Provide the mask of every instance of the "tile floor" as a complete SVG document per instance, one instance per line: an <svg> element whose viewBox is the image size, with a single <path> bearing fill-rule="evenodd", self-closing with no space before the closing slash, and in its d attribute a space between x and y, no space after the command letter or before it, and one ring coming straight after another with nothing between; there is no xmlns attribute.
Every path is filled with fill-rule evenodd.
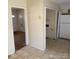
<svg viewBox="0 0 79 59"><path fill-rule="evenodd" d="M42 51L34 48L33 47L29 47L29 46L23 48L19 50L14 54L9 57L8 59L69 59L69 47L70 49L69 44L69 40L64 40L60 39L56 40L47 39L47 50L46 51Z"/></svg>

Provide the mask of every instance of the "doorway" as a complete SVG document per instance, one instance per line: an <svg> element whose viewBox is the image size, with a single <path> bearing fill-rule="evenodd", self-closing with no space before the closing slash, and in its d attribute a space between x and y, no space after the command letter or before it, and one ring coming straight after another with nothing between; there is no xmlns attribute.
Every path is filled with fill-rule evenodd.
<svg viewBox="0 0 79 59"><path fill-rule="evenodd" d="M12 15L13 27L14 39L15 45L15 49L16 51L20 49L26 45L25 38L25 29L24 16L24 10L22 9L16 8L12 8Z"/></svg>
<svg viewBox="0 0 79 59"><path fill-rule="evenodd" d="M48 9L47 7L46 12L46 43L47 45L46 46L47 50L49 46L48 46L50 42L51 41L55 39L56 39L56 31L57 23L56 16L57 18L56 14L56 10Z"/></svg>
<svg viewBox="0 0 79 59"><path fill-rule="evenodd" d="M66 57L68 59L69 58L69 52L70 50L69 49L70 48L70 45L69 45L70 43L69 43L70 41L68 40L61 39L57 37L57 29L58 29L58 23L60 23L58 22L60 20L58 18L59 17L58 12L56 10L52 10L52 9L46 9L46 51L49 54L50 57L55 57L56 58L62 57L65 58ZM65 56L65 57L63 57L63 56ZM67 24L69 24L67 23ZM68 33L70 33L68 32ZM62 55L64 55L62 56ZM67 21L67 20L66 20ZM63 27L64 28L64 27ZM67 28L67 27L66 27ZM67 32L66 32L67 33ZM59 57L58 57L59 56Z"/></svg>
<svg viewBox="0 0 79 59"><path fill-rule="evenodd" d="M46 9L46 37L51 39L55 39L56 33L56 11L51 9Z"/></svg>

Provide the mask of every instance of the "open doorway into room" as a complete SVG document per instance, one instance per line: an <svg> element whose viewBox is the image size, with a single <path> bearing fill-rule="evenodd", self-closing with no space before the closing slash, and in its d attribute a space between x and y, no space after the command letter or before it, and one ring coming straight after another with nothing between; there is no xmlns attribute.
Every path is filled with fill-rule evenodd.
<svg viewBox="0 0 79 59"><path fill-rule="evenodd" d="M51 40L55 40L56 38L56 27L57 23L56 16L56 10L48 9L47 7L46 12L46 36L47 48L49 48L48 44L49 44Z"/></svg>
<svg viewBox="0 0 79 59"><path fill-rule="evenodd" d="M22 9L16 8L12 8L12 15L13 27L14 39L15 45L15 49L16 51L20 49L26 45L25 40L25 29L24 16L24 10Z"/></svg>
<svg viewBox="0 0 79 59"><path fill-rule="evenodd" d="M62 15L62 13L59 13L59 11L51 9L48 9L47 7L46 12L46 45L47 53L49 53L49 57L53 58L52 57L58 58L62 58L60 59L64 58L68 59L69 57L69 55L70 51L69 53L70 49L70 40L69 39L65 39L65 38L69 38L70 37L69 34L70 33L69 30L69 22L68 22L70 18L69 19L69 14L67 15ZM63 37L65 37L61 39L60 36L60 35ZM62 21L62 26L60 26L61 24L61 19ZM63 22L64 22L64 23L63 24ZM63 35L61 35L61 34L62 34ZM65 34L66 35L64 35L64 34Z"/></svg>

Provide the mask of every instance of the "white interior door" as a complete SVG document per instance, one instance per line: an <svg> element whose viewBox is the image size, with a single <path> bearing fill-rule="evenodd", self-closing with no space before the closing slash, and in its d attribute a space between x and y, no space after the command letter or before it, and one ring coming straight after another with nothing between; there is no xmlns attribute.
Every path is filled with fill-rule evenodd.
<svg viewBox="0 0 79 59"><path fill-rule="evenodd" d="M56 31L56 11L51 9L47 9L46 12L46 25L48 25L48 27L46 27L46 37L51 39L55 39Z"/></svg>

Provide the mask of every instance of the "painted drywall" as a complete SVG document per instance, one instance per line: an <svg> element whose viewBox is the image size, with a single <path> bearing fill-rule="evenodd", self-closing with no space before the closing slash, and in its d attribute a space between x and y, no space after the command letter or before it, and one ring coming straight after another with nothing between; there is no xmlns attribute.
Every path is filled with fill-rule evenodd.
<svg viewBox="0 0 79 59"><path fill-rule="evenodd" d="M51 9L55 10L59 10L59 6L55 3L50 0L45 0L45 7Z"/></svg>
<svg viewBox="0 0 79 59"><path fill-rule="evenodd" d="M59 8L61 12L66 13L68 12L68 9L70 9L70 3L69 2L67 3L63 3L59 5Z"/></svg>
<svg viewBox="0 0 79 59"><path fill-rule="evenodd" d="M56 20L56 11L55 10L47 9L46 10L46 24L49 24L49 27L46 27L46 37L48 38L55 39L56 35L56 24L57 24L55 20Z"/></svg>
<svg viewBox="0 0 79 59"><path fill-rule="evenodd" d="M28 11L28 16L29 30L29 37L30 43L29 41L30 45L31 46L37 48L41 50L45 50L45 45L44 32L44 13L43 15L44 11L44 2L43 1L45 0L29 0L27 1Z"/></svg>
<svg viewBox="0 0 79 59"><path fill-rule="evenodd" d="M61 4L60 5L60 9L70 9L70 3L63 3Z"/></svg>
<svg viewBox="0 0 79 59"><path fill-rule="evenodd" d="M9 28L8 33L9 33L8 36L8 55L15 53L15 47L14 43L13 30L12 18L12 14L11 9L13 7L17 8L21 8L24 9L25 14L24 12L25 18L25 26L26 38L26 42L28 45L28 28L27 15L27 4L26 6L27 1L25 0L9 0L8 3L9 1L8 13L9 17L8 15L8 30Z"/></svg>

